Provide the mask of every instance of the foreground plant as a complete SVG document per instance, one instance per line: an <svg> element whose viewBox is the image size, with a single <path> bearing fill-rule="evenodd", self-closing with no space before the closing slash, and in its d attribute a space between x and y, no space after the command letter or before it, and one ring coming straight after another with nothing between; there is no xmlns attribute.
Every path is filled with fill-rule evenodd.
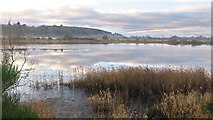
<svg viewBox="0 0 213 120"><path fill-rule="evenodd" d="M4 94L2 97L2 118L38 118L38 115L30 108L32 107L24 106L20 106L19 103L19 96L17 95L12 95Z"/></svg>
<svg viewBox="0 0 213 120"><path fill-rule="evenodd" d="M189 93L187 94L189 95L170 93L172 94L166 95L165 95L164 99L162 99L160 103L156 104L151 111L149 117L164 118L212 118L213 116L213 115L210 111L206 110L203 109L203 105L210 102L212 103L213 101L213 95L210 93L206 93L203 95L197 92L193 91ZM208 107L210 107L209 105Z"/></svg>
<svg viewBox="0 0 213 120"><path fill-rule="evenodd" d="M107 90L101 91L100 90L99 94L93 95L91 95L88 99L87 103L92 109L94 113L93 114L91 117L104 118L129 118L131 117L130 112L131 111L127 110L125 105L123 104L119 104L119 103L115 97L117 96L113 95L112 96L112 92L111 94L108 88Z"/></svg>
<svg viewBox="0 0 213 120"><path fill-rule="evenodd" d="M50 109L47 103L43 100L35 100L28 102L24 105L27 106L29 106L32 110L34 112L38 115L39 118L57 118L58 110L59 109L54 108Z"/></svg>
<svg viewBox="0 0 213 120"><path fill-rule="evenodd" d="M19 104L20 98L19 94L8 94L8 92L7 90L11 88L16 84L17 84L18 80L20 77L20 72L21 72L13 63L12 65L8 59L8 57L5 53L1 66L0 64L0 73L2 80L2 117L5 118L38 118L38 115L30 108L32 107L24 106L20 106Z"/></svg>

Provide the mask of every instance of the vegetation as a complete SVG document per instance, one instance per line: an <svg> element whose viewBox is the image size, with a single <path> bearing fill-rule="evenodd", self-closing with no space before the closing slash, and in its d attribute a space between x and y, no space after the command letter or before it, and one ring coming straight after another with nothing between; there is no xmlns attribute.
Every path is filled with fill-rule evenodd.
<svg viewBox="0 0 213 120"><path fill-rule="evenodd" d="M2 117L5 118L36 118L38 117L36 113L34 113L30 107L24 106L19 106L19 98L18 94L9 95L6 91L9 88L14 85L17 81L20 75L20 73L17 68L13 65L9 64L9 62L7 58L4 58L4 59L1 66L0 67L2 70L1 69L2 81L2 94L3 92L2 101Z"/></svg>
<svg viewBox="0 0 213 120"><path fill-rule="evenodd" d="M4 93L8 88L16 83L20 76L20 72L16 66L10 64L8 60L8 56L6 55L5 54L2 62L2 65L0 66L2 79L2 84L3 82L2 87L2 93Z"/></svg>
<svg viewBox="0 0 213 120"><path fill-rule="evenodd" d="M191 69L193 68L178 68L174 69L170 68L164 68L158 69L143 67L125 67L112 68L108 69L104 68L92 69L87 69L87 73L82 73L82 77L77 77L75 81L68 83L59 82L61 86L74 86L85 89L91 94L87 101L88 106L92 108L92 114L87 117L98 118L211 118L213 115L212 107L213 99L213 88L212 90L213 82L209 73L201 68ZM44 118L53 118L57 117L57 110L52 111L44 101L34 101L26 104L28 106L18 104L18 100L16 96L11 97L5 94L3 108L4 117L10 117L33 118L37 117ZM147 106L140 111L135 111L130 108L130 102L138 102ZM4 71L8 71L9 68L14 68L13 72L6 72L3 78L6 76L15 76L14 79L20 75L16 73L16 67L2 67L7 62L3 62L1 67L5 69ZM37 82L37 87L42 87L53 88L54 85L58 86L58 83L47 84L43 83L41 84ZM17 111L14 113L6 111ZM15 82L12 79L11 85ZM75 117L80 117L80 115L76 115ZM12 75L5 75L10 74Z"/></svg>
<svg viewBox="0 0 213 120"><path fill-rule="evenodd" d="M148 39L150 40L142 39L133 39L129 38L115 39L105 39L87 38L68 38L65 36L67 38L39 38L41 37L33 38L20 38L18 41L19 44L103 44L120 43L127 43L144 44L149 44L153 43L160 44L179 45L191 45L195 46L202 45L211 45L211 40L179 40L161 39Z"/></svg>
<svg viewBox="0 0 213 120"><path fill-rule="evenodd" d="M98 118L130 118L131 116L130 112L123 103L122 105L121 102L122 101L119 101L116 95L112 95L112 92L111 94L108 88L107 90L101 91L98 93L100 94L92 95L88 98L88 102L87 103L92 109L94 113L89 117Z"/></svg>
<svg viewBox="0 0 213 120"><path fill-rule="evenodd" d="M38 43L49 44L53 43L56 44L99 44L120 43L137 43L135 44L144 43L144 44L151 43L160 43L174 45L200 45L204 44L211 45L211 41L210 37L199 36L183 37L174 36L168 37L161 37L139 36L133 36L127 37L117 33L112 33L110 32L97 29L78 27L59 26L54 25L52 26L48 26L42 25L37 27L31 26L27 26L26 24L22 24L19 22L12 24L10 22L6 25L2 25L2 31L3 39L7 39L6 35L7 36L11 36L12 33L14 37L19 43L32 44L40 44Z"/></svg>
<svg viewBox="0 0 213 120"><path fill-rule="evenodd" d="M209 93L201 94L197 92L193 91L191 92L189 92L188 95L186 95L178 93L179 94L172 93L168 95L165 95L164 99L162 99L160 103L156 104L150 113L150 117L155 116L153 117L162 118L211 118L213 117L212 110L211 111L207 110L203 110L203 104L205 104L209 102L213 103L213 97L212 93ZM212 106L208 106L209 108ZM205 107L207 107L206 105Z"/></svg>
<svg viewBox="0 0 213 120"><path fill-rule="evenodd" d="M22 103L22 106L26 106L31 108L34 113L36 113L39 118L57 118L58 109L55 108L55 107L51 109L49 107L47 103L48 102L46 102L43 100L32 100L32 101L24 103ZM26 105L23 105L24 104Z"/></svg>
<svg viewBox="0 0 213 120"><path fill-rule="evenodd" d="M100 70L91 70L81 79L64 85L74 85L81 88L87 89L89 93L93 93L88 99L88 103L92 108L93 112L96 113L93 117L119 117L129 118L133 117L164 118L207 118L212 117L212 104L213 92L212 85L213 87L213 82L210 78L210 76L205 70L200 68L192 69L185 69L181 68L177 69L166 68L162 69L158 69L138 67L122 67L117 69L113 68L109 70L103 68ZM130 101L135 101L133 100L138 99L142 101L141 103L150 103L149 107L142 113L132 113L128 108Z"/></svg>
<svg viewBox="0 0 213 120"><path fill-rule="evenodd" d="M111 38L123 38L124 36L120 34L116 33L113 34L113 33L106 31L98 29L89 28L81 27L77 27L61 26L57 26L55 25L51 26L47 26L43 25L36 27L32 26L28 26L25 24L20 24L20 22L18 22L14 24L11 24L10 21L7 25L3 24L2 27L2 33L5 37L6 36L9 34L10 29L17 29L15 30L19 31L19 36L24 36L29 37L33 36L38 37L53 37L62 38L66 38L67 34L69 36L68 38L73 38L71 37L80 38L102 38L103 36L107 36Z"/></svg>
<svg viewBox="0 0 213 120"><path fill-rule="evenodd" d="M187 69L181 68L176 69L168 68L163 68L159 69L140 67L120 67L107 69L103 68L97 69L89 69L86 74L82 73L81 77L77 77L76 80L69 83L63 83L63 77L59 82L49 83L42 83L36 82L35 88L45 87L45 90L54 86L74 86L85 89L90 95L86 103L93 109L90 117L95 118L166 118L213 118L213 80L211 79L211 75L201 68L192 69L192 68ZM204 37L200 37L191 39L185 38L183 39L176 36L166 39L152 38L148 36L144 38L122 38L123 36L119 34L113 34L109 32L94 29L58 26L49 26L29 27L19 23L12 25L11 24L3 25L3 34L7 36L4 40L6 47L4 45L4 50L8 50L9 52L4 52L4 57L1 65L0 65L2 80L2 98L3 118L57 118L57 109L48 109L48 105L44 100L37 101L33 101L26 103L20 103L19 96L18 94L11 94L7 93L7 90L14 87L18 82L21 72L23 66L19 69L14 63L16 59L14 59L15 42L19 44L22 43L89 43L94 44L99 43L103 44L114 43L164 43L174 45L180 44L185 45L190 44L192 45L211 44L211 42L204 39ZM130 109L131 102L138 102L144 106L143 110L134 112L134 110ZM27 39L23 37L25 32L29 35L37 36L38 38ZM94 39L92 34L99 33ZM109 39L116 36L120 39ZM51 37L58 37L58 36L63 38L56 39ZM80 117L77 113L74 117ZM84 35L82 39L78 37ZM27 60L25 58L23 65ZM89 35L90 39L87 38Z"/></svg>
<svg viewBox="0 0 213 120"><path fill-rule="evenodd" d="M129 97L139 96L144 99L149 100L154 100L162 98L165 93L169 94L173 92L186 94L193 90L202 93L208 92L212 93L213 91L211 88L213 82L205 70L200 68L194 69L183 69L185 68L175 69L167 68L159 69L139 67L122 67L117 69L113 68L110 70L103 68L100 70L96 70L94 69L89 71L86 76L79 80L70 83L78 87L85 88L89 90L97 93L98 91L103 90L110 89L110 91L114 91L119 92Z"/></svg>
<svg viewBox="0 0 213 120"><path fill-rule="evenodd" d="M20 106L19 103L19 99L18 95L12 95L4 94L2 97L2 117L5 118L38 118L38 115L34 112L33 111L31 108L32 107L24 106Z"/></svg>

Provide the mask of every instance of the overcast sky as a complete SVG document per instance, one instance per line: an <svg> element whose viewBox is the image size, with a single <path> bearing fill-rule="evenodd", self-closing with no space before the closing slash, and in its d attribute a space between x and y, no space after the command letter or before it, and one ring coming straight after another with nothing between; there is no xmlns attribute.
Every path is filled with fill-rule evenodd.
<svg viewBox="0 0 213 120"><path fill-rule="evenodd" d="M19 21L23 24L38 26L39 25L55 25L78 26L85 27L98 28L109 31L113 32L117 32L123 34L127 36L133 36L137 35L142 36L146 35L157 36L170 36L174 35L185 36L197 35L210 36L211 31L210 27L211 21L211 0L147 0L125 0L34 0L36 1L28 0L0 0L1 5L0 10L1 22L6 23L11 18L13 23Z"/></svg>

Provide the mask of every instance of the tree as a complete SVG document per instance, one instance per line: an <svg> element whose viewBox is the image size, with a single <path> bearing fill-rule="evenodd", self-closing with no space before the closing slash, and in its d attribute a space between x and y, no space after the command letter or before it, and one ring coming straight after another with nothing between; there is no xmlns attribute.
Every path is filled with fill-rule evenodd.
<svg viewBox="0 0 213 120"><path fill-rule="evenodd" d="M74 38L69 34L65 34L64 37L65 40L69 40Z"/></svg>
<svg viewBox="0 0 213 120"><path fill-rule="evenodd" d="M16 83L20 76L20 72L16 66L12 64L10 64L8 58L9 60L8 55L4 54L4 57L2 61L2 65L0 66L2 79L2 93L4 93L8 88Z"/></svg>
<svg viewBox="0 0 213 120"><path fill-rule="evenodd" d="M104 36L103 35L102 40L109 40L108 36Z"/></svg>
<svg viewBox="0 0 213 120"><path fill-rule="evenodd" d="M6 26L5 28L1 30L7 33L1 36L3 36L4 37L0 37L1 39L1 43L0 45L2 49L3 57L0 67L1 83L2 84L1 89L1 104L0 108L2 112L2 117L5 118L21 118L25 117L32 118L37 118L38 116L30 108L26 106L21 108L18 104L19 100L20 100L19 95L18 93L12 94L8 94L7 90L12 89L17 86L20 85L19 82L22 79L27 77L31 68L29 68L25 75L21 76L21 72L28 69L23 69L23 68L26 63L26 55L27 55L29 51L24 51L21 57L18 57L16 53L20 51L15 50L21 46L18 35L20 35L20 30L19 32L20 23L15 25L19 27L14 27L8 22L9 30ZM19 68L16 63L16 62L21 59L23 63L19 64Z"/></svg>

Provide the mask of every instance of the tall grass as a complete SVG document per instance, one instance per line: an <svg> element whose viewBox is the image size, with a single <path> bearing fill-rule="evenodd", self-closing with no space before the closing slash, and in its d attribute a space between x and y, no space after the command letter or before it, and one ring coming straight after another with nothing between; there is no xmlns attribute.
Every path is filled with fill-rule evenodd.
<svg viewBox="0 0 213 120"><path fill-rule="evenodd" d="M188 94L191 90L196 91L200 93L210 92L211 93L213 92L212 85L213 87L213 82L210 78L209 74L204 69L200 68L192 69L193 68L186 69L182 68L176 69L167 68L159 69L139 67L122 67L117 69L113 68L110 70L103 68L100 70L96 70L94 69L89 71L83 78L79 80L73 81L69 83L78 87L85 88L90 91L98 93L100 90L104 90L108 89L111 91L121 92L120 93L127 97L140 97L145 100L160 100L164 94L177 93Z"/></svg>
<svg viewBox="0 0 213 120"><path fill-rule="evenodd" d="M99 92L99 94L93 95L90 96L87 101L87 104L92 108L93 112L90 117L95 118L131 118L131 114L129 110L127 108L125 104L121 104L121 100L120 102L118 98L117 100L117 95L114 94L109 91L109 89L102 91Z"/></svg>
<svg viewBox="0 0 213 120"><path fill-rule="evenodd" d="M32 100L34 101L30 101L24 104L26 105L23 106L27 106L31 108L33 112L35 112L38 116L40 118L57 118L58 110L56 107L57 107L56 105L55 107L50 109L47 103L48 102L46 102L43 100Z"/></svg>
<svg viewBox="0 0 213 120"><path fill-rule="evenodd" d="M213 91L212 87L213 83L211 76L208 72L201 68L176 68L178 69L166 68L158 69L143 67L121 67L119 68L106 69L104 68L95 69L91 69L87 72L85 76L80 79L73 81L65 85L74 85L77 87L83 88L96 95L91 95L88 99L88 103L94 112L93 117L126 118L142 118L146 117L151 118L208 118L213 116L211 107L213 102L212 95ZM129 104L128 103L134 99L132 98L138 98L143 101L141 103L151 102L148 108L145 108L143 112L139 113L134 113L128 108Z"/></svg>
<svg viewBox="0 0 213 120"><path fill-rule="evenodd" d="M203 95L197 92L193 91L188 94L189 95L179 94L180 93L176 94L172 93L168 95L165 95L164 99L161 100L161 102L156 104L150 112L149 115L150 118L154 117L161 118L212 118L213 116L212 111L205 110L203 109L203 105L210 102L212 103L213 101L213 95L210 93L206 93Z"/></svg>

